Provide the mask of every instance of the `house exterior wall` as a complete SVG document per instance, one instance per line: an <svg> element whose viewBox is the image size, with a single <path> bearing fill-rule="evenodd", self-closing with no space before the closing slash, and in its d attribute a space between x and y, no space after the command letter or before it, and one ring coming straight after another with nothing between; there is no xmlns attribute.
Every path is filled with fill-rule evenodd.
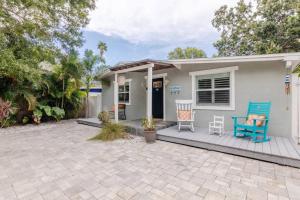
<svg viewBox="0 0 300 200"><path fill-rule="evenodd" d="M125 74L126 79L131 79L130 88L130 104L126 106L126 116L128 120L132 120L144 118L146 114L146 91L145 87L142 86L142 81L145 81L144 77L144 73L132 72ZM103 85L102 98L102 110L104 111L108 111L112 110L114 103L114 86L113 88L114 81L114 77L112 76L110 77L109 78L110 82L109 86L107 85Z"/></svg>
<svg viewBox="0 0 300 200"><path fill-rule="evenodd" d="M238 66L239 68L235 73L235 110L196 110L195 118L196 120L195 125L201 127L208 127L208 123L213 120L213 115L223 115L225 118L225 130L232 130L233 126L233 120L230 118L235 115L240 116L245 116L247 111L249 101L257 101L261 102L266 101L270 101L272 104L270 116L269 134L281 136L290 136L291 130L291 101L290 96L285 95L284 86L284 82L286 71L285 66L283 62L261 62L257 63L245 63L239 64L235 63L219 64L214 64L212 68L208 65L204 66L205 65L199 66L195 65L187 67L182 66L183 70L178 73L178 70L169 71L167 78L170 82L167 87L166 100L166 106L167 120L176 120L175 99L192 99L192 85L191 76L189 76L189 72L213 68L234 66ZM167 88L174 84L182 86L182 92L178 95L171 95Z"/></svg>
<svg viewBox="0 0 300 200"><path fill-rule="evenodd" d="M300 128L300 77L297 75L299 74L293 73L291 79L291 104L293 109L291 110L292 114L291 126L292 128L292 137L294 141L298 144L300 144L299 130ZM297 66L300 63L296 61L292 61L290 64L291 68L294 70Z"/></svg>
<svg viewBox="0 0 300 200"><path fill-rule="evenodd" d="M240 67L235 73L235 110L196 110L195 121L196 126L201 127L208 127L208 123L213 120L213 115L223 115L225 118L225 130L230 131L233 127L233 122L231 117L235 115L241 116L245 116L248 106L249 101L270 101L272 104L270 116L269 131L269 135L287 136L291 136L291 97L286 95L284 89L284 81L286 72L285 63L277 61L271 61L267 62L257 62L204 64L182 65L181 70L173 69L159 71L155 71L154 74L167 73L166 79L169 80L165 93L166 116L166 120L176 121L176 112L175 99L192 99L192 78L189 74L189 72L234 66ZM137 119L145 116L146 100L146 89L140 86L144 79L145 73L127 73L126 78L132 77L132 90L131 97L133 101L131 106L128 106L128 119ZM107 89L103 88L103 108L105 109L107 102L112 108L113 100L113 86ZM171 94L170 89L171 85L177 85L182 87L180 94Z"/></svg>

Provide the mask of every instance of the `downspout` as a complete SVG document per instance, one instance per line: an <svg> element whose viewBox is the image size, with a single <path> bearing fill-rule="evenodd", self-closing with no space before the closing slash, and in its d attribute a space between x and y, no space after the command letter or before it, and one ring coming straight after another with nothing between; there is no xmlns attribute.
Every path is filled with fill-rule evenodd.
<svg viewBox="0 0 300 200"><path fill-rule="evenodd" d="M298 136L297 140L297 144L300 144L300 126L299 121L300 117L299 114L300 116L299 109L299 105L300 107L299 100L299 76L297 76L297 81L296 85L297 91L297 99L296 97L297 101L297 132Z"/></svg>
<svg viewBox="0 0 300 200"><path fill-rule="evenodd" d="M291 71L291 75L292 81L290 82L292 89L291 109L292 119L291 117L292 123L292 130L291 128L292 133L291 137L298 137L293 140L297 143L295 144L300 144L300 110L299 85L300 87L299 78L299 74L297 74L297 79L295 73L297 73L295 70L298 65L299 65L300 55L299 57L297 56L298 57L293 57L285 58L284 61L286 61L286 69L290 69ZM296 112L294 115L293 112ZM296 95L296 97L293 96ZM296 90L298 91L293 91Z"/></svg>

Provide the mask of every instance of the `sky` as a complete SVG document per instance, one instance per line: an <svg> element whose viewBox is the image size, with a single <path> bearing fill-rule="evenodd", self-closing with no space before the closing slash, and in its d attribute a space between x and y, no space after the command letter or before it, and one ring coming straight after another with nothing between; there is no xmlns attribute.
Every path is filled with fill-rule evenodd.
<svg viewBox="0 0 300 200"><path fill-rule="evenodd" d="M100 40L107 44L108 50L105 56L107 64L112 66L120 62L138 60L149 58L154 59L167 59L168 52L177 47L196 47L204 50L210 58L216 51L212 44L219 38L219 34L216 29L212 27L211 22L215 11L221 6L225 4L232 6L236 4L237 0L137 0L98 0L96 3L96 9L90 13L90 22L83 32L85 41L84 45L80 50L81 56L85 49L91 49L98 54L97 45Z"/></svg>

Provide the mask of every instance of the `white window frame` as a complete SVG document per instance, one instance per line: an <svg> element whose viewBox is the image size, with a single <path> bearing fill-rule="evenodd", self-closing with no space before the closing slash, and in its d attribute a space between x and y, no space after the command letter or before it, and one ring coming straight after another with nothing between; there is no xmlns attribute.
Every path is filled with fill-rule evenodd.
<svg viewBox="0 0 300 200"><path fill-rule="evenodd" d="M235 110L235 71L238 70L238 66L233 66L231 67L220 68L214 69L206 70L191 72L189 74L192 78L192 95L193 105L193 109L210 110ZM221 73L230 73L230 105L205 105L201 106L197 105L196 98L196 91L197 93L196 86L196 76L204 75L219 74Z"/></svg>
<svg viewBox="0 0 300 200"><path fill-rule="evenodd" d="M119 86L121 85L118 85L118 100L119 104L131 105L131 83L132 79L127 79L126 78L125 83L129 83L129 93L128 91L129 97L129 102L126 102L120 101L119 96Z"/></svg>

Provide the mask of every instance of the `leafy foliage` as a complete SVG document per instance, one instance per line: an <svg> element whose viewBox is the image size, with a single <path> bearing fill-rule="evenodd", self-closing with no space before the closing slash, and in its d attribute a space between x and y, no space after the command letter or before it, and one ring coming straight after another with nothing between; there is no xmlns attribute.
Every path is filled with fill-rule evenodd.
<svg viewBox="0 0 300 200"><path fill-rule="evenodd" d="M43 105L39 104L35 110L33 112L33 119L35 123L39 124L44 117L53 118L57 121L62 120L65 115L65 110L58 107L51 107L47 105Z"/></svg>
<svg viewBox="0 0 300 200"><path fill-rule="evenodd" d="M107 50L107 46L106 43L105 43L101 41L98 43L97 49L98 48L100 53L99 56L101 63L104 63L105 65L105 61L104 54Z"/></svg>
<svg viewBox="0 0 300 200"><path fill-rule="evenodd" d="M24 116L22 120L22 124L26 124L30 121L29 117L25 116Z"/></svg>
<svg viewBox="0 0 300 200"><path fill-rule="evenodd" d="M298 64L293 71L293 73L297 73L300 78L300 64Z"/></svg>
<svg viewBox="0 0 300 200"><path fill-rule="evenodd" d="M203 50L195 48L196 47L188 47L184 49L178 47L173 50L174 51L169 52L168 57L168 59L184 59L199 58L203 58L207 57L205 52Z"/></svg>
<svg viewBox="0 0 300 200"><path fill-rule="evenodd" d="M65 111L62 109L58 107L53 107L52 110L52 115L56 120L57 121L61 120L65 115Z"/></svg>
<svg viewBox="0 0 300 200"><path fill-rule="evenodd" d="M244 0L240 0L235 7L230 8L226 5L223 6L215 12L215 16L212 22L213 26L219 31L221 32L221 38L213 44L218 50L218 56L226 56L245 55L274 53L291 52L295 52L300 51L300 16L299 1L295 0L255 0L255 8L251 2L245 4Z"/></svg>
<svg viewBox="0 0 300 200"><path fill-rule="evenodd" d="M85 89L86 93L86 108L90 107L89 106L89 93L92 83L95 78L96 74L96 67L99 63L100 62L100 58L99 56L94 54L92 50L86 50L84 54L84 59L83 57L82 63L84 74L83 80L86 87ZM90 109L86 109L87 113L86 114L87 117L89 115L88 110Z"/></svg>
<svg viewBox="0 0 300 200"><path fill-rule="evenodd" d="M67 117L72 117L77 116L81 106L82 92L80 92L80 86L83 73L82 63L79 59L75 49L82 45L82 28L86 26L88 22L88 15L90 11L95 8L95 0L66 0L52 1L48 0L44 1L22 0L2 0L0 6L0 97L14 103L18 108L16 115L18 122L22 123L25 116L32 117L36 123L40 123L43 114L48 117L50 113L49 108L58 107L61 109L70 111ZM61 119L63 115L61 110L55 109L50 114L56 113L52 118ZM36 106L40 104L49 106L42 109Z"/></svg>
<svg viewBox="0 0 300 200"><path fill-rule="evenodd" d="M9 101L5 101L0 98L0 126L1 128L6 127L14 123L13 115L14 113L14 108L12 107L12 103Z"/></svg>
<svg viewBox="0 0 300 200"><path fill-rule="evenodd" d="M43 115L42 111L38 109L37 109L33 111L33 115L32 115L34 123L39 124L41 123L41 119Z"/></svg>
<svg viewBox="0 0 300 200"><path fill-rule="evenodd" d="M95 140L110 141L118 139L121 139L128 138L128 134L126 133L125 128L123 125L116 123L106 123L102 129L101 130L100 134L96 135L95 137L91 138L91 140Z"/></svg>
<svg viewBox="0 0 300 200"><path fill-rule="evenodd" d="M152 119L145 118L143 119L142 119L141 123L143 128L145 129L143 130L150 131L154 131L155 129L155 123L154 119L150 118Z"/></svg>

